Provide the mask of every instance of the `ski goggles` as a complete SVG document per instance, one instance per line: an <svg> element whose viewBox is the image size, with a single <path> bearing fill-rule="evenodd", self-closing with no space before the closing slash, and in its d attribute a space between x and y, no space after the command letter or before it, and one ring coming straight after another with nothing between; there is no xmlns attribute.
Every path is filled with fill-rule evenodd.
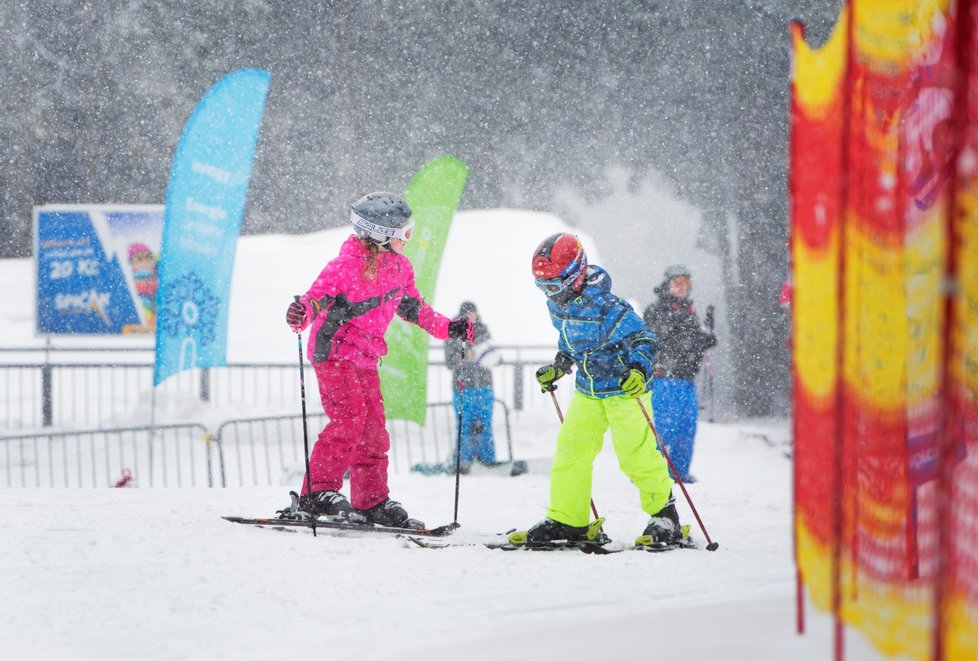
<svg viewBox="0 0 978 661"><path fill-rule="evenodd" d="M361 217L355 213L351 213L351 223L360 229L372 234L386 237L389 239L398 239L405 242L410 241L413 235L414 221L412 220L402 227L395 228L379 225Z"/></svg>
<svg viewBox="0 0 978 661"><path fill-rule="evenodd" d="M410 241L413 235L413 231L414 225L413 221L404 227L395 229L395 231L391 238L396 238L406 242Z"/></svg>
<svg viewBox="0 0 978 661"><path fill-rule="evenodd" d="M587 263L582 251L567 265L557 277L545 279L536 278L535 281L537 287L549 296L558 294L571 286L576 279L581 275L582 271L587 268Z"/></svg>
<svg viewBox="0 0 978 661"><path fill-rule="evenodd" d="M569 287L578 276L578 272L574 272L562 278L544 279L535 279L536 286L548 296L560 293Z"/></svg>

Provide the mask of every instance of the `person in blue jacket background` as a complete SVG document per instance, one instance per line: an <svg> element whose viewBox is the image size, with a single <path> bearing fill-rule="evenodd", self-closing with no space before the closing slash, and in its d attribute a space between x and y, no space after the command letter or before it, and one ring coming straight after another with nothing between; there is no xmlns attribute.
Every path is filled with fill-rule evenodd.
<svg viewBox="0 0 978 661"><path fill-rule="evenodd" d="M682 482L696 482L689 471L692 461L699 409L695 381L705 352L718 343L712 330L714 326L712 305L707 309L705 323L708 330L702 328L690 295L692 287L690 270L681 264L666 268L663 282L654 290L658 295L658 300L647 307L642 317L655 332L659 347L653 377L653 393L654 421L661 440Z"/></svg>
<svg viewBox="0 0 978 661"><path fill-rule="evenodd" d="M475 303L466 300L461 305L457 319L466 319L472 324L473 338L471 344L467 338L449 339L445 345L446 366L453 371L453 404L457 420L461 419L461 428L456 431L456 440L461 439L459 451L459 471L467 474L474 459L489 466L496 464L495 444L493 436L493 420L494 398L492 368L500 363L498 352L491 346L489 329L481 318ZM448 464L454 473L455 461L454 449Z"/></svg>
<svg viewBox="0 0 978 661"><path fill-rule="evenodd" d="M641 507L651 517L644 533L657 542L675 542L682 534L671 491L673 482L637 399L643 402L647 411L651 407L649 384L656 353L656 340L653 333L628 303L611 292L611 276L599 266L589 265L579 237L563 232L546 238L536 249L531 263L537 287L545 294L552 322L559 333L558 350L554 362L539 369L535 375L543 391L555 390L557 380L577 367L573 396L557 439L550 484L550 502L546 519L527 530L526 541L585 540L588 528L593 466L608 427L620 467L637 488Z"/></svg>

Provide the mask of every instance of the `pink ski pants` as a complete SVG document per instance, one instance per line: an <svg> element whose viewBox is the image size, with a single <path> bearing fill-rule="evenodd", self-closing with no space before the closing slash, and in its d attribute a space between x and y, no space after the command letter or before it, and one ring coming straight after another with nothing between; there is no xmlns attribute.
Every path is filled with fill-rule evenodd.
<svg viewBox="0 0 978 661"><path fill-rule="evenodd" d="M314 364L323 408L329 419L312 450L309 464L311 488L313 492L326 490L339 491L343 485L344 474L350 469L350 502L356 509L367 509L388 499L388 454L390 439L385 424L385 414L377 367L363 369L345 361L328 361ZM302 493L307 493L307 484L303 479Z"/></svg>

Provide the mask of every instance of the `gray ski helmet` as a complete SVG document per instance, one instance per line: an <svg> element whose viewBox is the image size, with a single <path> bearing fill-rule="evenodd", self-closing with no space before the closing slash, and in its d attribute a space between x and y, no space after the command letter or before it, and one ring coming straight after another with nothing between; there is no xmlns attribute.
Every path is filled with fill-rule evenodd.
<svg viewBox="0 0 978 661"><path fill-rule="evenodd" d="M683 265L679 264L669 266L665 271L664 274L665 281L668 282L675 278L682 277L691 277L691 273L689 269Z"/></svg>
<svg viewBox="0 0 978 661"><path fill-rule="evenodd" d="M411 220L412 210L402 198L390 192L379 191L367 194L352 205L350 219L358 237L369 240L382 246L386 246L391 238L410 239L410 230L413 225Z"/></svg>

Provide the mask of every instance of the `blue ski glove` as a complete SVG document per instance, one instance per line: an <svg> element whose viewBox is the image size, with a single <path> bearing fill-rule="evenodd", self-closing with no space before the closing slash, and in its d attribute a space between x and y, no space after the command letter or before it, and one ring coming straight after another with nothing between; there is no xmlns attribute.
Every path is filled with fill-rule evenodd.
<svg viewBox="0 0 978 661"><path fill-rule="evenodd" d="M636 368L631 368L619 379L619 384L627 397L632 398L636 398L645 393L647 381L643 372Z"/></svg>
<svg viewBox="0 0 978 661"><path fill-rule="evenodd" d="M542 392L553 392L557 387L554 382L566 374L560 367L553 364L540 367L537 371L535 375Z"/></svg>

